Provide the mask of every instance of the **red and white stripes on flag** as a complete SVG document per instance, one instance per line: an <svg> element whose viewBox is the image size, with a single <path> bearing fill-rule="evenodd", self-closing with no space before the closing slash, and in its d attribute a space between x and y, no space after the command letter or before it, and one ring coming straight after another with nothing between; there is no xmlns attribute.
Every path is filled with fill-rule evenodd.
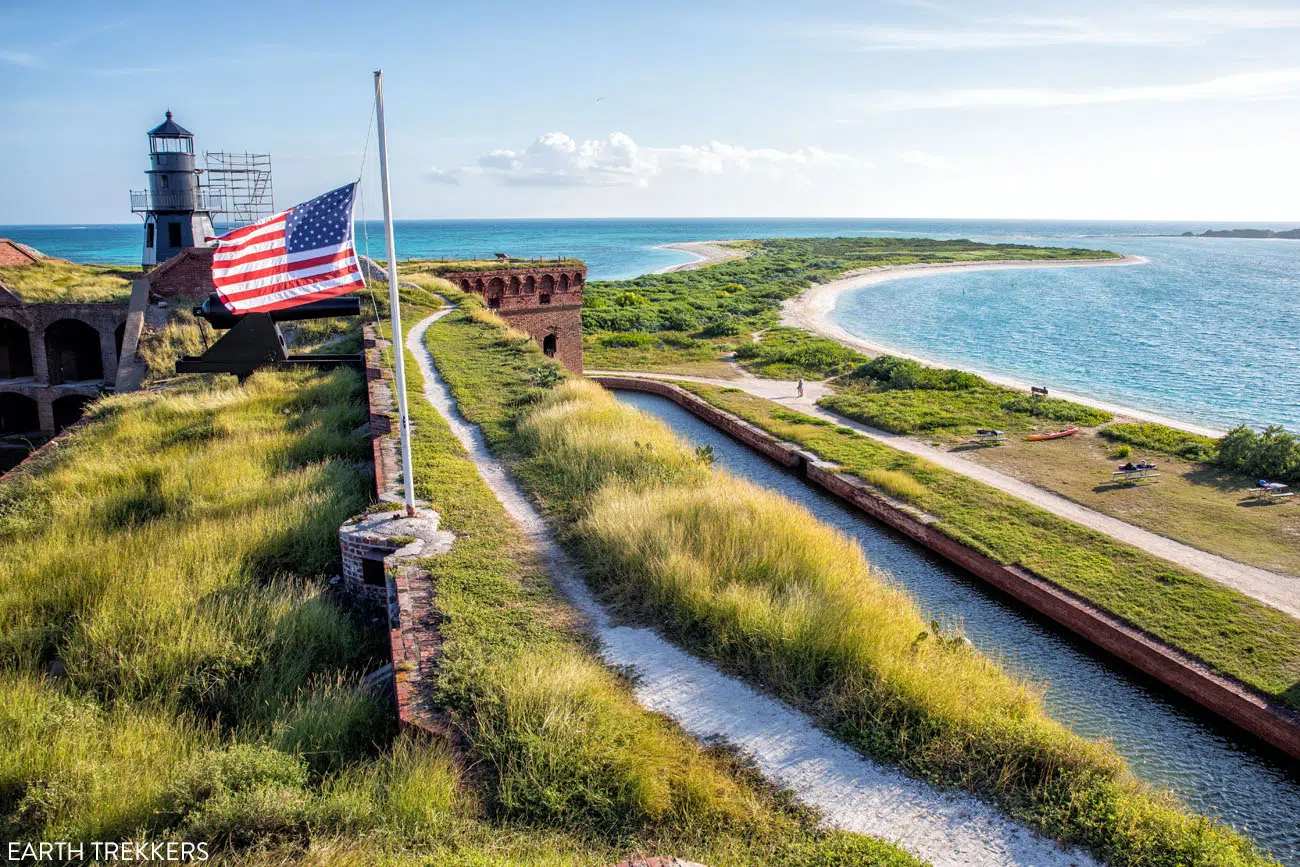
<svg viewBox="0 0 1300 867"><path fill-rule="evenodd" d="M351 184L219 237L211 274L218 295L228 308L236 313L268 312L346 294L365 286L354 251L352 209L357 184Z"/></svg>

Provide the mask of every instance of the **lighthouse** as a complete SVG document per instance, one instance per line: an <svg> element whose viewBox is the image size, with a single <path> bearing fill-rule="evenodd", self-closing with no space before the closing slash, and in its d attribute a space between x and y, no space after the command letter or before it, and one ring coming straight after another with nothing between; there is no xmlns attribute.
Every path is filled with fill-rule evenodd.
<svg viewBox="0 0 1300 867"><path fill-rule="evenodd" d="M207 195L200 182L200 171L196 166L193 135L174 121L172 111L167 111L165 121L148 132L150 151L150 168L147 173L149 189L131 192L132 212L144 215L144 233L142 266L147 270L166 261L186 248L206 245L215 234Z"/></svg>

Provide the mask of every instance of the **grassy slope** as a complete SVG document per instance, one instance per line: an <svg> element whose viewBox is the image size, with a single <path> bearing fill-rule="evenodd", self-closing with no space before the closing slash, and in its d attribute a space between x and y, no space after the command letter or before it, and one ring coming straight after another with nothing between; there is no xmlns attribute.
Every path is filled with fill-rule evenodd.
<svg viewBox="0 0 1300 867"><path fill-rule="evenodd" d="M653 622L693 649L809 710L856 747L941 784L961 786L983 793L1051 835L1084 843L1116 864L1224 864L1261 862L1241 839L1203 819L1195 818L1136 783L1110 748L1074 737L1046 718L1035 693L956 641L917 638L926 628L910 599L876 578L856 547L780 497L715 474L661 425L614 402L590 385L566 384L542 395L535 347L523 340L506 345L492 323L458 311L431 328L426 342L466 416L481 425L493 449L516 460L516 471L564 531L611 602L621 603L630 616Z"/></svg>
<svg viewBox="0 0 1300 867"><path fill-rule="evenodd" d="M27 303L127 302L130 296L133 278L141 272L109 266L85 265L51 259L30 265L0 267L0 281Z"/></svg>
<svg viewBox="0 0 1300 867"><path fill-rule="evenodd" d="M804 422L771 401L706 385L683 383L684 388L786 440L798 442L860 477L876 467L902 472L924 485L924 495L912 498L915 505L938 518L941 530L1004 563L1022 565L1208 662L1213 667L1300 709L1300 623L1241 594L1073 524L984 485L842 429L809 420Z"/></svg>
<svg viewBox="0 0 1300 867"><path fill-rule="evenodd" d="M439 743L394 733L391 711L356 691L356 678L386 658L385 634L346 618L322 592L337 563L337 525L368 502L358 463L370 459L367 442L349 433L364 417L359 376L343 370L329 375L259 374L237 387L228 379L190 380L187 388L111 398L96 405L94 419L33 471L0 490L0 837L12 840L178 839L207 842L216 857L246 864L329 863L605 864L643 847L698 854L718 864L914 865L918 862L878 840L822 831L757 784L730 757L703 750L659 717L641 710L622 681L597 662L522 550L518 534L439 417L413 393L420 494L434 499L459 539L451 554L431 560L446 614L447 662L440 688L470 746L466 763ZM67 670L56 682L42 675L54 659Z"/></svg>

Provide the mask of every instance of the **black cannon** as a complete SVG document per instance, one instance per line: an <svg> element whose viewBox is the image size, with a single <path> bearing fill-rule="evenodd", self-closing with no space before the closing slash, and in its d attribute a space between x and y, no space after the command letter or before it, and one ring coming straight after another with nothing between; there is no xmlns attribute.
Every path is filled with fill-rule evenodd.
<svg viewBox="0 0 1300 867"><path fill-rule="evenodd" d="M233 373L243 379L259 367L270 366L280 368L307 365L322 368L344 366L365 367L362 354L309 354L289 355L277 323L313 319L358 316L361 311L360 299L346 296L321 300L298 306L262 313L237 313L226 306L214 292L201 305L193 308L194 315L207 321L215 328L229 330L201 356L185 356L176 363L176 373Z"/></svg>

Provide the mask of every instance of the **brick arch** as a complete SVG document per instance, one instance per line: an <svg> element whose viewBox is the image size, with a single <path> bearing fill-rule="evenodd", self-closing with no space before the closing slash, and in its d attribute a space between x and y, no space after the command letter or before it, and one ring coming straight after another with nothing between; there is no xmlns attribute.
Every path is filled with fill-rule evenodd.
<svg viewBox="0 0 1300 867"><path fill-rule="evenodd" d="M544 274L539 281L539 291L543 293L549 293L554 290L555 280L551 274Z"/></svg>
<svg viewBox="0 0 1300 867"><path fill-rule="evenodd" d="M544 354L549 357L555 357L558 346L558 335L554 330L543 337L541 344Z"/></svg>
<svg viewBox="0 0 1300 867"><path fill-rule="evenodd" d="M524 278L523 284L525 293L532 294L536 292L536 279L533 275L529 275Z"/></svg>
<svg viewBox="0 0 1300 867"><path fill-rule="evenodd" d="M571 282L572 287L581 287L583 284L583 276L581 272L575 272L572 277Z"/></svg>
<svg viewBox="0 0 1300 867"><path fill-rule="evenodd" d="M0 380L14 378L30 377L34 375L34 367L29 332L21 323L6 317L0 317Z"/></svg>
<svg viewBox="0 0 1300 867"><path fill-rule="evenodd" d="M0 436L35 432L40 429L38 402L33 398L17 392L0 392Z"/></svg>
<svg viewBox="0 0 1300 867"><path fill-rule="evenodd" d="M511 276L509 283L509 291L513 294L519 294L521 287L521 279L517 276Z"/></svg>
<svg viewBox="0 0 1300 867"><path fill-rule="evenodd" d="M80 420L84 414L86 406L94 400L94 396L82 394L67 394L54 399L52 406L55 430L59 432Z"/></svg>
<svg viewBox="0 0 1300 867"><path fill-rule="evenodd" d="M45 328L45 338L49 380L50 384L88 380L104 379L104 372L99 333L95 327L79 319L58 319Z"/></svg>
<svg viewBox="0 0 1300 867"><path fill-rule="evenodd" d="M462 281L461 288L466 292L473 292L473 285L469 279L465 279Z"/></svg>
<svg viewBox="0 0 1300 867"><path fill-rule="evenodd" d="M559 280L559 288L561 292L569 290L569 283L570 279L568 273L561 273Z"/></svg>
<svg viewBox="0 0 1300 867"><path fill-rule="evenodd" d="M481 278L476 280L474 286L474 291L480 294L484 294L484 282Z"/></svg>

